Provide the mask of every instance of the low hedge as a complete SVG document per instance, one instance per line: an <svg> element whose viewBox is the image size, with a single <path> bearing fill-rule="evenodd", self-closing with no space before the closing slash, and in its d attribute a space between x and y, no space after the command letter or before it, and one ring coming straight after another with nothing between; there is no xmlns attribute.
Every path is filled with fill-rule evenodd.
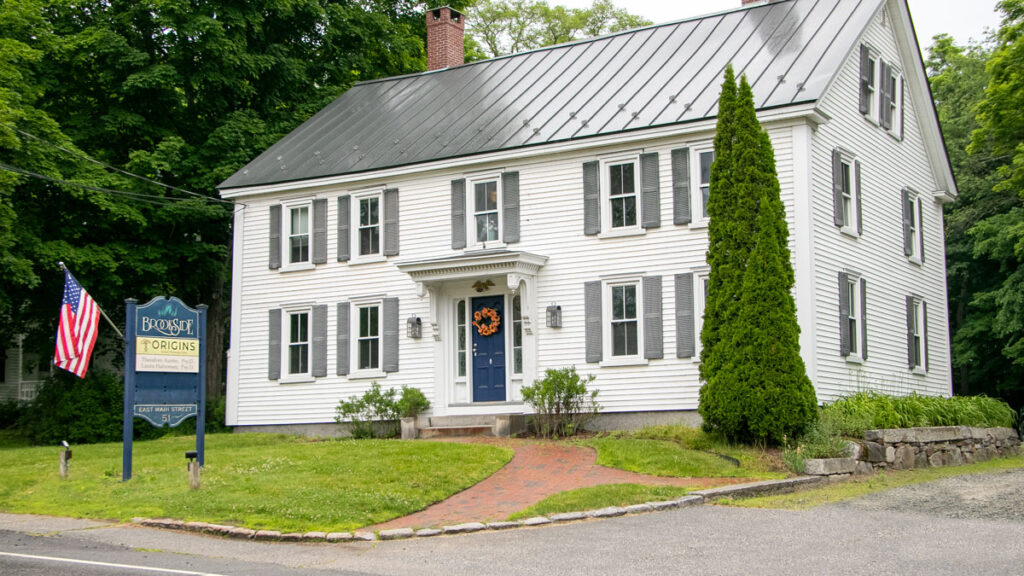
<svg viewBox="0 0 1024 576"><path fill-rule="evenodd" d="M1017 415L1009 405L1000 400L983 396L963 396L945 397L923 396L915 393L907 396L894 396L871 392L860 392L851 396L840 399L822 408L822 417L828 417L835 427L833 432L846 436L862 437L864 430L940 426L1015 427Z"/></svg>

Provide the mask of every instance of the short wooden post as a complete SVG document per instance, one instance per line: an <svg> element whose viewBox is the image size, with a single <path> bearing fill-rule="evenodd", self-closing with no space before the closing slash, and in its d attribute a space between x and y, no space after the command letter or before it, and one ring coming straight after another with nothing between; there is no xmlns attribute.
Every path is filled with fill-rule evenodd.
<svg viewBox="0 0 1024 576"><path fill-rule="evenodd" d="M67 478L69 473L68 459L69 451L67 450L62 450L59 454L59 473L61 478Z"/></svg>
<svg viewBox="0 0 1024 576"><path fill-rule="evenodd" d="M196 490L200 489L200 464L196 461L190 461L188 464L190 487L192 490Z"/></svg>

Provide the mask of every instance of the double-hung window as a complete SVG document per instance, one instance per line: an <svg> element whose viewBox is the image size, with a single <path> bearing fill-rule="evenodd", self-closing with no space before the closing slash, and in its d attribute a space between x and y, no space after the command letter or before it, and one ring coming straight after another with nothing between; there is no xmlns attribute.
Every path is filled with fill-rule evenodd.
<svg viewBox="0 0 1024 576"><path fill-rule="evenodd" d="M378 192L367 196L357 196L358 204L358 253L360 257L380 254L381 208L381 196Z"/></svg>
<svg viewBox="0 0 1024 576"><path fill-rule="evenodd" d="M288 224L287 251L289 264L305 263L310 261L310 205L306 204L288 207Z"/></svg>
<svg viewBox="0 0 1024 576"><path fill-rule="evenodd" d="M704 319L704 312L706 308L706 301L708 293L709 279L709 272L703 272L695 274L694 313L695 335L695 349L694 360L699 361L702 349L700 336L702 331Z"/></svg>
<svg viewBox="0 0 1024 576"><path fill-rule="evenodd" d="M616 229L637 227L637 193L638 189L636 163L632 161L606 164L608 191L608 198L610 210L610 228Z"/></svg>
<svg viewBox="0 0 1024 576"><path fill-rule="evenodd" d="M859 362L867 359L866 294L866 283L865 279L856 274L848 272L839 272L839 310L840 352L848 361Z"/></svg>
<svg viewBox="0 0 1024 576"><path fill-rule="evenodd" d="M881 127L897 138L902 138L903 122L903 77L897 68L883 59L871 48L865 45L860 46L860 81L859 110L867 119Z"/></svg>
<svg viewBox="0 0 1024 576"><path fill-rule="evenodd" d="M512 372L515 376L523 374L523 325L521 295L517 294L512 297L512 352L513 359Z"/></svg>
<svg viewBox="0 0 1024 576"><path fill-rule="evenodd" d="M638 304L638 286L635 282L626 284L614 284L609 286L611 305L610 323L611 339L611 357L635 357L639 355L638 337L639 333Z"/></svg>
<svg viewBox="0 0 1024 576"><path fill-rule="evenodd" d="M357 370L378 370L380 366L380 306L374 303L373 305L358 306L358 329L356 343Z"/></svg>
<svg viewBox="0 0 1024 576"><path fill-rule="evenodd" d="M708 212L708 205L710 188L711 168L714 161L714 150L699 150L696 152L698 169L696 174L698 179L697 186L700 192L697 198L699 205L699 210L694 212L700 215L702 219L706 221L709 217Z"/></svg>
<svg viewBox="0 0 1024 576"><path fill-rule="evenodd" d="M477 244L483 244L489 242L496 242L501 238L500 229L500 203L499 178L472 181L473 216L472 220L474 237Z"/></svg>
<svg viewBox="0 0 1024 576"><path fill-rule="evenodd" d="M908 365L914 373L924 373L927 369L927 338L926 333L927 323L926 302L918 296L906 296L907 326Z"/></svg>
<svg viewBox="0 0 1024 576"><path fill-rule="evenodd" d="M832 157L834 216L834 222L844 234L855 237L859 236L862 231L861 197L860 199L861 184L860 180L861 176L860 162L855 159L852 154L838 148L833 150Z"/></svg>
<svg viewBox="0 0 1024 576"><path fill-rule="evenodd" d="M923 261L923 245L922 224L923 208L920 195L912 191L905 189L901 192L904 246L904 252L910 261L920 265Z"/></svg>
<svg viewBox="0 0 1024 576"><path fill-rule="evenodd" d="M287 372L289 376L309 374L310 335L309 324L309 314L307 310L291 312L288 315Z"/></svg>

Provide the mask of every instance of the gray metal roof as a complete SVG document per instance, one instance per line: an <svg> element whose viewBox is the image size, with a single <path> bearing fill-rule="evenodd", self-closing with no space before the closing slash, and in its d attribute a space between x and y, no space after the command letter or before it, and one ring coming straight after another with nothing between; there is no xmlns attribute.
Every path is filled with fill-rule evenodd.
<svg viewBox="0 0 1024 576"><path fill-rule="evenodd" d="M391 167L694 121L715 116L723 71L728 62L751 83L759 110L818 100L883 0L785 0L669 23L420 74L359 83L219 185L223 189L357 173Z"/></svg>

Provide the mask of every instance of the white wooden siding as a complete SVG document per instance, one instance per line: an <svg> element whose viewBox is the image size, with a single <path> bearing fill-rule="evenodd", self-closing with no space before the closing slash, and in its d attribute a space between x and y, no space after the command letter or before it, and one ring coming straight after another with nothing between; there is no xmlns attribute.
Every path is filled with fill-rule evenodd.
<svg viewBox="0 0 1024 576"><path fill-rule="evenodd" d="M816 324L816 371L812 376L820 401L830 401L839 396L866 389L902 394L913 392L943 396L952 392L947 320L944 240L941 205L934 201L935 181L927 158L918 121L919 107L931 104L911 101L909 89L905 94L905 122L902 142L858 113L859 45L853 51L818 108L831 119L817 130L813 138L812 179ZM858 271L867 282L867 337L868 359L862 364L849 363L839 355L839 332L838 273L842 270ZM842 235L833 222L831 150L839 145L853 153L861 163L863 233L858 239ZM921 295L927 303L929 369L926 375L912 374L907 364L905 295ZM918 192L922 197L925 264L912 264L904 254L900 191L906 186ZM900 61L889 18L883 9L872 21L862 38L885 62L896 63L904 75L913 68Z"/></svg>

